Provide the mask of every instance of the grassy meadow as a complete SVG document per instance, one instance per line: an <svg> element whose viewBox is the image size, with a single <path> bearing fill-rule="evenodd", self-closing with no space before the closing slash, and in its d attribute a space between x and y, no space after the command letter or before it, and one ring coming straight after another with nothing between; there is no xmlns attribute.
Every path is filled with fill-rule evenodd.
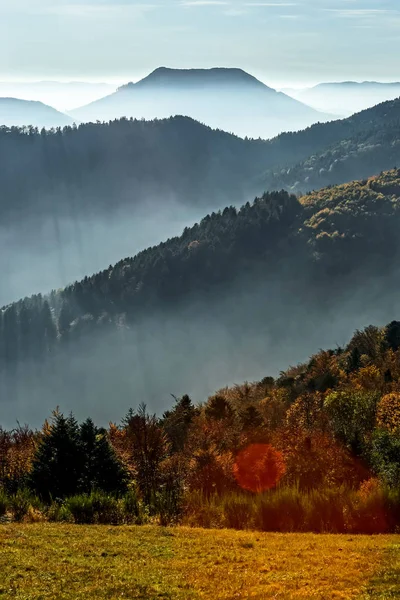
<svg viewBox="0 0 400 600"><path fill-rule="evenodd" d="M385 599L400 598L400 536L370 536L260 533L229 530L209 530L185 528L136 527L85 526L39 523L35 524L8 524L0 527L0 598L15 598L20 600L137 599L149 600L167 598L181 600L198 599L229 600L237 598L270 599L308 598L317 599Z"/></svg>

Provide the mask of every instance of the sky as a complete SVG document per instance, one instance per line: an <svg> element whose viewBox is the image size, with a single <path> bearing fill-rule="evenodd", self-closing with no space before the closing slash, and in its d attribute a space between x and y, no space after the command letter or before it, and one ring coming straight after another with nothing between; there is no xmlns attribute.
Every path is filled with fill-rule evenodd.
<svg viewBox="0 0 400 600"><path fill-rule="evenodd" d="M62 81L71 80L104 81L119 83L138 80L159 66L181 68L222 66L243 68L266 83L275 87L310 85L323 81L364 80L400 81L400 66L398 60L400 33L400 0L274 0L270 1L232 0L151 0L139 2L128 0L0 0L2 31L0 38L0 81L53 79Z"/></svg>

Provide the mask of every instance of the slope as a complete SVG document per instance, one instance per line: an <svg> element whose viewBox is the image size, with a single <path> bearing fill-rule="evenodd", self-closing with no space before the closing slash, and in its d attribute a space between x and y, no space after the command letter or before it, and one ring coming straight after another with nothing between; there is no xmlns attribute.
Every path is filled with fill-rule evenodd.
<svg viewBox="0 0 400 600"><path fill-rule="evenodd" d="M357 179L365 178L400 164L400 100L386 102L362 112L342 122L348 130L343 132L343 139L326 147L324 150L315 152L305 160L284 168L274 168L269 170L263 175L262 182L266 189L285 189L297 193L304 193L311 190L342 183ZM353 131L350 125L354 125Z"/></svg>
<svg viewBox="0 0 400 600"><path fill-rule="evenodd" d="M397 99L400 95L400 82L393 82L389 83L369 81L361 82L355 82L349 81L347 82L323 83L308 89L295 90L287 91L288 95L308 104L318 110L347 116L374 106L385 101Z"/></svg>
<svg viewBox="0 0 400 600"><path fill-rule="evenodd" d="M12 98L0 98L0 125L13 126L31 126L41 128L62 127L73 124L73 119L51 107L46 105L41 102L24 100Z"/></svg>
<svg viewBox="0 0 400 600"><path fill-rule="evenodd" d="M269 141L244 140L221 131L215 131L187 117L179 117L150 122L123 119L105 124L87 124L56 131L39 132L0 127L0 184L3 194L0 203L0 268L3 275L3 284L0 290L0 304L28 294L66 285L128 254L132 254L171 235L175 235L206 213L232 203L238 205L252 199L263 190L284 188L298 192L368 176L398 164L398 148L396 138L399 127L399 101L386 103L345 120L315 125L301 132L281 135Z"/></svg>
<svg viewBox="0 0 400 600"><path fill-rule="evenodd" d="M163 68L157 69L141 81L123 86L113 94L74 111L72 115L82 121L108 120L124 116L149 119L162 118L177 115L186 115L215 128L219 128L242 136L270 138L284 131L301 129L318 121L326 121L329 117L316 111L298 101L270 88L240 69L223 68L180 70Z"/></svg>
<svg viewBox="0 0 400 600"><path fill-rule="evenodd" d="M12 419L22 415L35 421L54 406L54 397L65 410L76 409L78 416L85 415L90 406L97 419L109 420L117 409L109 404L109 397L115 398L120 410L144 400L155 410L165 407L169 393L181 394L187 392L200 399L225 384L245 378L256 379L277 371L287 360L301 360L319 346L341 343L351 329L359 328L369 322L384 323L393 319L398 309L397 279L399 270L400 172L396 170L371 179L321 191L298 200L284 192L268 194L238 211L232 207L210 215L177 237L122 261L104 271L46 297L36 296L9 306L2 313L2 358L1 382L4 414Z"/></svg>
<svg viewBox="0 0 400 600"><path fill-rule="evenodd" d="M105 83L96 83L77 81L64 82L56 81L46 81L24 82L20 81L6 82L0 81L0 96L42 102L53 107L61 112L71 110L85 103L91 102L115 91L118 86Z"/></svg>

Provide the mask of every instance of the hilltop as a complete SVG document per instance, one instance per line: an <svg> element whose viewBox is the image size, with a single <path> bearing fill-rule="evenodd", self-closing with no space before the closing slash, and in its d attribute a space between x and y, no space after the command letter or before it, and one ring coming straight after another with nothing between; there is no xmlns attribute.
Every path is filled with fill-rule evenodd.
<svg viewBox="0 0 400 600"><path fill-rule="evenodd" d="M315 122L327 120L329 117L282 93L276 91L240 69L223 68L178 70L160 67L137 83L130 83L118 89L115 93L72 112L73 116L82 121L105 121L116 118L129 117L151 119L182 115L189 116L214 128L218 128L244 137L263 138L270 138L284 131L301 129Z"/></svg>

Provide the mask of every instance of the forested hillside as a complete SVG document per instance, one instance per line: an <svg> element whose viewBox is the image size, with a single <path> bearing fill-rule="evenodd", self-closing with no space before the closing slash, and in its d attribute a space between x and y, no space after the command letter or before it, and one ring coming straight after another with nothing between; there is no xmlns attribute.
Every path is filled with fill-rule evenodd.
<svg viewBox="0 0 400 600"><path fill-rule="evenodd" d="M164 121L148 122L122 120L106 124L91 124L51 131L0 127L0 184L2 191L0 202L0 266L4 279L0 295L0 304L24 295L62 286L88 273L93 272L129 253L134 253L168 236L178 234L186 224L192 223L209 210L222 207L231 202L240 203L256 195L257 186L253 181L255 174L261 171L269 154L268 143L245 141L225 133L212 130L190 119L177 118Z"/></svg>
<svg viewBox="0 0 400 600"><path fill-rule="evenodd" d="M31 293L43 292L52 287L60 287L116 261L122 256L133 254L169 236L179 234L185 225L192 224L207 212L232 204L238 206L267 189L277 189L289 183L273 177L270 182L265 175L266 169L288 170L295 164L341 140L359 136L374 123L375 128L395 133L396 105L389 108L359 115L351 119L312 127L296 134L285 134L271 141L244 140L220 131L215 131L188 118L181 117L151 122L122 120L104 124L98 123L41 132L33 128L0 128L0 183L3 193L0 202L0 268L3 274L3 285L0 291L0 304ZM393 167L393 159L381 151L378 163L383 168ZM375 174L378 170L369 159L361 173ZM348 170L345 177L351 179L352 172Z"/></svg>
<svg viewBox="0 0 400 600"><path fill-rule="evenodd" d="M396 167L400 162L400 100L387 102L362 112L345 121L348 131L343 131L343 138L332 144L328 143L322 151L314 151L307 159L283 169L275 168L268 171L264 178L264 184L267 189L286 189L294 193L301 193L327 186L367 177L386 169ZM353 128L350 133L351 124Z"/></svg>
<svg viewBox="0 0 400 600"><path fill-rule="evenodd" d="M277 371L288 355L300 359L318 345L339 342L348 330L371 321L384 322L395 316L398 304L396 281L398 275L400 171L394 170L368 180L328 189L297 199L285 192L267 194L239 210L231 207L210 215L175 238L121 261L108 269L47 296L35 296L6 307L2 312L2 403L9 418L54 405L54 396L64 405L76 404L83 413L89 405L102 417L109 416L109 396L117 393L122 406L133 394L157 407L162 406L169 393L193 392L201 397L225 382Z"/></svg>
<svg viewBox="0 0 400 600"><path fill-rule="evenodd" d="M400 119L400 100L385 103L344 120L315 125L301 132L284 134L270 141L246 140L202 125L189 118L179 117L150 122L123 119L105 124L98 123L41 132L35 129L0 128L0 156L3 166L0 176L0 183L4 192L0 207L0 217L10 219L22 210L38 214L59 210L65 213L115 210L115 206L143 203L153 196L162 194L164 203L171 194L185 204L200 204L203 208L224 206L229 200L242 201L250 194L260 193L265 182L260 176L267 169L291 168L281 179L285 186L291 185L298 168L306 169L315 163L315 172L323 168L330 173L331 182L353 174L349 166L344 174L335 165L329 172L332 162L345 162L346 155L358 150L358 161L365 160L364 171L374 168L374 163L368 152L379 144L381 165L396 157L397 146L394 142ZM21 168L25 176L18 180L16 171ZM386 164L382 168L391 168L396 165ZM316 175L312 172L307 174L311 178Z"/></svg>

